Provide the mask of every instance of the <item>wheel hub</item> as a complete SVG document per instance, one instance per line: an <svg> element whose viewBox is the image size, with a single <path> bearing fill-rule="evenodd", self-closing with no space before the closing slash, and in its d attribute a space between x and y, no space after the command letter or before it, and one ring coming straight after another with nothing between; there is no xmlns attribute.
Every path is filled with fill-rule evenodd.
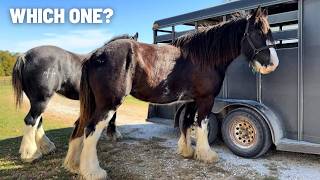
<svg viewBox="0 0 320 180"><path fill-rule="evenodd" d="M234 143L243 148L249 148L256 143L256 133L257 133L255 125L249 121L247 117L244 117L240 116L242 117L237 117L237 119L233 121L233 122L229 130L229 132L231 135L232 139L234 142Z"/></svg>

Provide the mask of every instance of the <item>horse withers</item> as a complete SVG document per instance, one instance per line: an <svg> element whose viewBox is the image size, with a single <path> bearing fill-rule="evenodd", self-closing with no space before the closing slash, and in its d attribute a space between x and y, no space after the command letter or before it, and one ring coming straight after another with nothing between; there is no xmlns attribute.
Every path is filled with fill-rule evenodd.
<svg viewBox="0 0 320 180"><path fill-rule="evenodd" d="M106 171L101 168L97 156L97 143L103 130L123 101L124 97L130 94L138 99L148 102L159 104L163 104L181 101L195 101L198 109L197 128L197 137L195 150L191 147L189 125L182 130L178 145L178 153L187 158L193 157L198 160L209 163L218 161L218 154L210 148L207 137L208 133L208 117L214 104L214 100L220 91L227 68L234 59L241 54L245 55L253 68L264 75L271 72L277 68L279 61L273 46L272 34L267 19L266 11L259 8L249 18L242 17L180 37L171 45L150 45L126 39L117 40L105 45L92 54L83 65L81 78L80 93L80 118L70 139L68 152L65 161L65 165L71 172L79 172L86 179L102 179L107 177Z"/></svg>
<svg viewBox="0 0 320 180"><path fill-rule="evenodd" d="M91 53L84 55L76 54L54 46L41 46L32 49L19 56L14 67L12 77L12 82L16 97L16 105L19 106L22 102L24 92L28 98L31 106L29 112L25 118L25 128L19 152L20 152L22 161L30 162L38 158L55 150L55 146L45 134L42 125L42 115L49 101L55 92L70 99L77 100L79 99L80 80L82 63L85 58L89 57ZM112 138L116 138L113 136L119 136L114 123L116 114L115 114L113 120L109 122L108 133ZM112 38L108 43L119 39L132 39L136 41L138 37L137 32L134 36L124 35Z"/></svg>

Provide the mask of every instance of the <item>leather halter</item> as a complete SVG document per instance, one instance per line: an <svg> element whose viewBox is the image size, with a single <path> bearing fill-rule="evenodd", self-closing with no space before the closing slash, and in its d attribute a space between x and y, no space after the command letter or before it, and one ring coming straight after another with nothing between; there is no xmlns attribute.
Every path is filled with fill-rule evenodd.
<svg viewBox="0 0 320 180"><path fill-rule="evenodd" d="M254 52L254 53L251 58L250 60L252 60L262 51L266 49L268 49L276 46L274 44L270 45L266 45L266 46L260 48L256 48L252 41L250 37L250 35L248 31L249 31L249 20L248 20L243 38L242 39L242 43L245 40L247 40L250 46Z"/></svg>

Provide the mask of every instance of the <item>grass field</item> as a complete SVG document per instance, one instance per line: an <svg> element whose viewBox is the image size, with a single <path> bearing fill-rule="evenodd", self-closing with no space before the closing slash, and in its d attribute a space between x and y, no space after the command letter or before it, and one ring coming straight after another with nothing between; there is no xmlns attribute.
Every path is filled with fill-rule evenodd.
<svg viewBox="0 0 320 180"><path fill-rule="evenodd" d="M43 116L44 120L43 121L47 136L54 142L57 148L56 152L42 158L38 162L29 164L21 162L19 153L18 152L23 132L24 118L29 109L29 104L27 98L24 98L24 103L20 109L16 110L14 103L13 91L9 79L11 78L0 78L0 179L64 179L77 178L77 177L65 171L62 166L63 159L67 151L68 139L72 131L72 125L78 114L78 101L71 101L59 96L55 96ZM121 115L119 117L120 121L129 117L133 117L133 114L137 116L136 119L143 119L146 114L147 104L129 96L119 110ZM64 114L64 111L60 112L60 110L64 110L70 107L77 109L70 114Z"/></svg>

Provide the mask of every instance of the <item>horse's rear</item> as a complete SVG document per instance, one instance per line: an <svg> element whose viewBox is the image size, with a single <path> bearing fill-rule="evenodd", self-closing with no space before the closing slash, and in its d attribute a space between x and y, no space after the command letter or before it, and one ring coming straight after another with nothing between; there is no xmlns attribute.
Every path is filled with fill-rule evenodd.
<svg viewBox="0 0 320 180"><path fill-rule="evenodd" d="M12 83L15 93L17 106L21 105L24 91L30 101L31 107L29 112L25 118L25 132L21 144L20 151L22 160L30 162L40 157L44 154L48 154L55 149L54 145L45 135L42 126L42 115L49 101L55 92L60 94L70 99L79 100L79 91L82 63L84 59L89 57L92 53L85 55L79 55L54 46L42 46L31 49L25 53L18 56L16 63L13 70L12 79ZM109 133L112 139L116 139L122 136L117 131L114 123L115 119L115 115L110 124ZM138 35L137 33L133 36L127 35L123 35L112 38L109 42L110 42L120 39L131 39L137 42Z"/></svg>
<svg viewBox="0 0 320 180"><path fill-rule="evenodd" d="M24 120L25 122L25 127L24 134L19 151L21 155L21 159L25 161L30 162L40 157L44 154L52 152L55 148L54 144L46 137L42 125L42 115L49 101L55 92L59 91L64 95L70 98L78 99L79 79L77 81L75 77L80 77L81 63L77 56L62 49L52 46L42 46L31 49L25 53L18 56L16 63L13 70L12 81L16 97L16 104L19 105L22 103L23 91L29 99L31 107L27 115Z"/></svg>

